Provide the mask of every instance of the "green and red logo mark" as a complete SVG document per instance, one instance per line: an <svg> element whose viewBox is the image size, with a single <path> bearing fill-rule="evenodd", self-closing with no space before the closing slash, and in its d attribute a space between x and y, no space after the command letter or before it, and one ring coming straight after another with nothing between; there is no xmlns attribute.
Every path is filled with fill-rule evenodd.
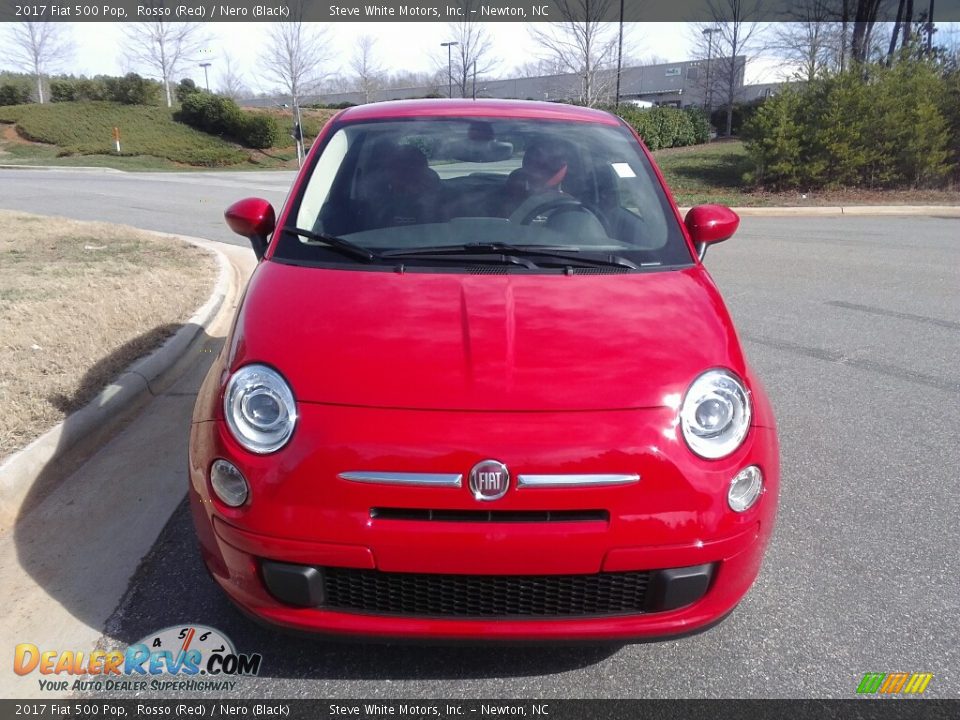
<svg viewBox="0 0 960 720"><path fill-rule="evenodd" d="M934 676L930 673L911 673L902 672L898 673L866 673L855 691L859 694L909 694L918 695L924 693Z"/></svg>

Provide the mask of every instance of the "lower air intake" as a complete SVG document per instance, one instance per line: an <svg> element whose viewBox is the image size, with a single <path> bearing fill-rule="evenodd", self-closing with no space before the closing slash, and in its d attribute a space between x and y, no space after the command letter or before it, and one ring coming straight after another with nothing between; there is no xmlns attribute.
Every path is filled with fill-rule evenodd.
<svg viewBox="0 0 960 720"><path fill-rule="evenodd" d="M535 618L633 615L645 612L650 572L603 573L586 575L506 576L486 576L398 573L329 567L322 569L324 588L323 608L348 612L403 616L482 618Z"/></svg>

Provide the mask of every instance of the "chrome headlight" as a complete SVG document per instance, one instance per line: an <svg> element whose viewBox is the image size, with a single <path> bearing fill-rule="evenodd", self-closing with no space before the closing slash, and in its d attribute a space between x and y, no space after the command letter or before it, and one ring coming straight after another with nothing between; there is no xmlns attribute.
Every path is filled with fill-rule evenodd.
<svg viewBox="0 0 960 720"><path fill-rule="evenodd" d="M264 365L253 364L241 368L228 381L224 397L224 410L226 421L235 439L246 449L257 454L266 454L276 451L286 444L293 432L297 418L295 401L291 390L282 377L274 370Z"/></svg>
<svg viewBox="0 0 960 720"><path fill-rule="evenodd" d="M684 438L692 451L703 458L715 459L727 456L741 445L749 428L751 413L749 396L742 383L734 374L726 370L714 369L701 374L691 385L686 394L681 407L680 420Z"/></svg>

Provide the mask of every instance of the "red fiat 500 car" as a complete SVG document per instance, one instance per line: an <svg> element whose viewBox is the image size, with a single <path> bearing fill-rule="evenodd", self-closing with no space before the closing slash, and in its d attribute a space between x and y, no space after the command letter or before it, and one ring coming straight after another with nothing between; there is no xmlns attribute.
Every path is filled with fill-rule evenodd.
<svg viewBox="0 0 960 720"><path fill-rule="evenodd" d="M240 608L259 619L293 629L369 636L521 640L657 639L704 629L730 613L754 581L773 528L778 494L778 446L771 405L747 364L725 305L701 261L707 246L730 238L740 221L727 207L700 206L681 216L648 152L627 124L605 112L556 104L503 101L410 101L354 107L334 117L318 138L278 220L266 200L244 199L225 213L230 227L249 238L259 259L226 344L199 392L190 437L190 499L204 559L214 579Z"/></svg>

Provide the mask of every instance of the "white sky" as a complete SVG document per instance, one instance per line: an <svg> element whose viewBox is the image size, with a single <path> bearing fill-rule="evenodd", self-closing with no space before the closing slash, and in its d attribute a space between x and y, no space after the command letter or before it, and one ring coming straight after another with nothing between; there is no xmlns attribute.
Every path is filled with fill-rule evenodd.
<svg viewBox="0 0 960 720"><path fill-rule="evenodd" d="M345 74L358 37L367 34L377 38L376 51L378 63L389 72L405 71L434 72L439 57L447 57L439 44L449 38L446 24L437 22L361 23L328 23L333 46L328 71L334 73L341 68ZM244 82L256 92L273 90L259 79L256 71L258 51L266 41L265 23L205 23L212 40L204 59L211 61L210 76L211 89L220 86L218 59L226 50L244 77ZM145 69L129 67L121 49L121 25L117 23L69 23L76 52L65 71L78 75L121 74L134 69L146 75ZM633 56L644 59L655 55L669 62L689 59L692 46L691 29L686 23L628 23ZM493 45L493 54L499 61L499 69L490 76L509 77L514 68L537 59L538 47L529 34L529 23L486 23ZM761 58L748 64L746 82L766 82L778 79L775 60ZM192 76L202 87L203 71L194 64L185 68L182 76Z"/></svg>

